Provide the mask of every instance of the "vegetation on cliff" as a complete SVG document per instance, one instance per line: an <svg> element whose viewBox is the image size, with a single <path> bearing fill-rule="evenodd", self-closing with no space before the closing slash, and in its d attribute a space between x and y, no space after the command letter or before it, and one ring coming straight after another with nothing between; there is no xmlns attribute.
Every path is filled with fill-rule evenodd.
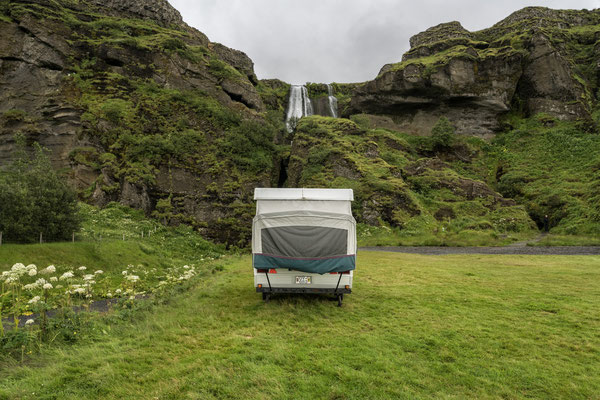
<svg viewBox="0 0 600 400"><path fill-rule="evenodd" d="M9 113L22 112L27 118L13 119L4 124L2 133L21 131L28 137L35 135L56 154L69 154L66 159L53 159L56 166L71 167L71 180L76 182L85 200L102 206L116 200L157 216L165 223L188 223L199 229L208 237L244 247L249 239L248 225L252 215L251 200L254 186L269 186L277 176L274 172L278 154L277 135L284 130L281 100L288 85L276 88L257 81L252 70L252 62L242 53L208 41L204 35L182 23L166 23L133 14L96 6L92 3L75 3L67 1L45 1L34 4L27 1L16 1L2 10L7 16L3 29L8 48L15 53L20 52L10 35L17 24L27 27L24 41L44 40L50 46L32 55L33 60L23 60L20 55L5 62L7 71L22 65L39 70L49 66L46 59L52 59L53 83L41 78L40 86L47 85L49 94L42 105L33 102L17 104L10 100L5 103ZM55 144L56 117L44 109L48 102L59 105L57 113L72 126L65 135L77 136L68 142ZM272 91L277 111L265 111L260 95L266 100ZM7 99L19 98L9 94L16 79L11 76L3 90ZM135 8L134 2L127 2L126 7ZM57 84L60 91L51 90Z"/></svg>
<svg viewBox="0 0 600 400"><path fill-rule="evenodd" d="M33 155L27 155L23 136L19 136L15 160L9 165L0 167L0 226L1 240L5 242L15 242L28 243L44 240L57 241L70 239L75 231L79 231L80 219L78 213L77 197L76 193L57 172L53 170L43 149L36 142Z"/></svg>
<svg viewBox="0 0 600 400"><path fill-rule="evenodd" d="M243 53L209 41L203 34L185 25L165 1L154 0L151 7L171 10L151 18L132 0L118 7L65 1L1 2L0 45L9 55L2 60L6 78L1 94L0 152L10 153L15 130L51 148L55 167L69 168L84 200L102 206L114 201L137 208L167 224L190 224L209 238L237 246L248 245L253 212L252 193L256 186L349 187L355 189L354 208L364 240L387 234L388 244L407 243L423 244L502 243L533 235L542 215L549 214L553 233L594 235L598 230L596 103L597 79L593 65L600 33L597 12L557 12L531 7L484 31L468 32L457 23L442 24L415 36L402 63L384 67L378 79L364 84L330 84L342 119L315 116L301 120L292 134L285 132L284 121L290 84L276 80L256 80L251 60ZM327 87L323 84L307 84L311 97L325 101ZM560 72L556 85L548 87L545 67ZM36 97L15 96L36 79ZM471 135L493 136L497 138L487 142ZM540 110L559 110L552 114L539 114ZM24 52L23 42L34 50ZM565 24L545 23L559 19Z"/></svg>
<svg viewBox="0 0 600 400"><path fill-rule="evenodd" d="M483 244L507 242L533 235L534 225L523 207L497 193L485 183L485 177L468 170L460 174L458 164L470 165L476 163L479 151L463 137L448 149L438 153L436 144L431 138L420 138L387 129L370 129L366 121L357 116L353 120L315 116L301 119L294 136L289 164L287 185L291 187L346 187L355 189L353 211L361 225L359 233L364 244ZM374 241L381 241L380 228L389 236L383 241L374 243L368 236L375 236ZM369 229L368 225L384 227Z"/></svg>

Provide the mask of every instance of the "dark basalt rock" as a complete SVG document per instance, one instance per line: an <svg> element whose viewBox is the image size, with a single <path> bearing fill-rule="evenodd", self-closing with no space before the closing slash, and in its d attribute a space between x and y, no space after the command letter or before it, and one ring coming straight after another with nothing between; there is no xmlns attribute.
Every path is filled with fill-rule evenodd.
<svg viewBox="0 0 600 400"><path fill-rule="evenodd" d="M351 103L352 112L389 116L400 129L417 134L427 135L440 116L447 116L455 126L457 133L489 136L500 130L499 118L518 103L528 115L544 112L564 120L590 119L592 97L588 94L595 86L599 76L583 76L574 68L576 55L566 43L578 39L578 46L594 46L598 38L579 39L567 29L579 26L600 24L600 11L553 10L541 7L529 7L513 14L489 29L476 32L468 32L457 22L441 24L416 35L410 39L411 48L403 57L401 63L384 65L377 78L355 89ZM600 61L597 55L596 64Z"/></svg>
<svg viewBox="0 0 600 400"><path fill-rule="evenodd" d="M454 21L446 23L442 23L436 26L430 28L425 31L412 36L409 41L411 48L416 48L423 45L446 41L458 38L462 39L465 38L470 38L471 33L467 30L457 21Z"/></svg>
<svg viewBox="0 0 600 400"><path fill-rule="evenodd" d="M90 3L98 6L101 10L110 14L122 17L128 16L133 18L150 19L164 25L183 25L183 20L180 14L175 8L171 6L167 0L91 0Z"/></svg>
<svg viewBox="0 0 600 400"><path fill-rule="evenodd" d="M119 99L123 90L131 90L128 82L147 82L161 88L198 93L219 104L220 109L229 110L242 118L260 119L264 106L255 88L258 82L250 59L244 53L209 41L204 34L186 25L178 12L165 0L92 0L87 2L18 0L10 2L10 7L0 6L3 17L0 21L0 167L9 162L15 153L14 133L22 132L28 143L38 142L50 150L51 163L58 169L69 170L69 177L88 202L102 206L113 200L152 213L158 200L173 194L179 196L174 203L177 211L212 238L222 227L218 220L232 216L230 204L236 200L246 202L252 192L252 187L244 187L230 199L210 192L209 184L219 180L199 169L169 168L157 163L155 176L149 180L130 181L124 178L122 172L102 165L98 155L113 152L103 141L102 137L126 132L117 124L106 119L90 120L82 117L87 110L81 104L82 95L91 94L101 103L114 98ZM94 75L93 85L87 93L73 81L84 63L93 63L86 71ZM99 35L93 23L101 19L116 30L124 29L124 38ZM144 38L162 29L175 33L170 44L167 37L156 35L156 42L143 42ZM80 148L89 148L90 160L82 160L72 155ZM156 132L151 117L148 122L140 123L141 133ZM229 75L220 75L211 69L207 59L225 68ZM269 181L262 174L247 186L269 186ZM200 121L194 128L200 131L210 126L208 121ZM230 73L234 68L240 75Z"/></svg>

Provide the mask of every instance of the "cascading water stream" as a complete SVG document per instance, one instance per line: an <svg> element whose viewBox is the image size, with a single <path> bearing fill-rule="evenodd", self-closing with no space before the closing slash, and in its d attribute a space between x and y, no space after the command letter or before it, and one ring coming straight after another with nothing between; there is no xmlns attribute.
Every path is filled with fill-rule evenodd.
<svg viewBox="0 0 600 400"><path fill-rule="evenodd" d="M338 107L337 99L333 94L332 88L330 84L327 84L328 94L328 99L331 116L335 118L339 118L338 117L337 111Z"/></svg>
<svg viewBox="0 0 600 400"><path fill-rule="evenodd" d="M286 116L286 125L288 132L292 133L298 120L303 117L313 115L313 109L311 101L308 95L308 92L306 87L302 85L292 85L290 89L290 93L288 109Z"/></svg>

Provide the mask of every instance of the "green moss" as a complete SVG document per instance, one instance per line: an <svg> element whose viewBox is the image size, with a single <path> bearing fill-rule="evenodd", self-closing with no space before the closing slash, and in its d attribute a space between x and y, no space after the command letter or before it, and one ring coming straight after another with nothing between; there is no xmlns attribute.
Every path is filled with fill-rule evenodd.
<svg viewBox="0 0 600 400"><path fill-rule="evenodd" d="M501 167L501 173L497 173L497 186L500 191L522 203L539 226L543 225L543 215L550 215L550 225L553 232L565 234L595 234L600 232L600 219L595 210L597 202L595 195L597 162L600 158L600 137L579 130L573 122L554 121L549 128L544 116L521 121L513 130L497 137L493 143L493 148L487 155L488 159Z"/></svg>
<svg viewBox="0 0 600 400"><path fill-rule="evenodd" d="M75 147L69 154L69 158L72 162L88 166L95 170L100 170L99 155L97 149L92 147Z"/></svg>
<svg viewBox="0 0 600 400"><path fill-rule="evenodd" d="M472 60L476 60L476 57L466 51L466 50L471 48L463 45L458 45L443 51L427 56L411 59L398 63L392 65L388 72L392 72L402 70L411 65L416 65L421 69L422 75L426 76L430 75L433 70L441 66L445 65L451 60L461 58Z"/></svg>
<svg viewBox="0 0 600 400"><path fill-rule="evenodd" d="M240 72L228 64L219 59L215 57L211 57L208 62L208 68L212 75L221 79L230 79L240 81L245 81L246 79Z"/></svg>
<svg viewBox="0 0 600 400"><path fill-rule="evenodd" d="M508 241L530 235L534 228L531 220L523 207L499 207L494 196L473 197L462 189L465 178L449 167L438 170L427 169L414 176L406 176L402 171L418 158L412 143L408 139L412 136L381 129L366 129L349 120L314 116L301 119L297 129L290 161L290 177L292 186L312 187L342 187L354 189L355 197L353 211L360 222L374 223L372 216L374 212L379 216L376 223L386 226L400 228L404 238L415 237L432 242L431 238L442 236L448 241L463 238L464 230L490 231L485 241ZM443 221L434 219L434 214L442 208L454 209L452 219ZM428 239L424 238L423 233L425 229L437 232Z"/></svg>
<svg viewBox="0 0 600 400"><path fill-rule="evenodd" d="M13 109L3 112L1 118L6 122L18 122L25 121L27 118L27 112L23 110L19 109Z"/></svg>

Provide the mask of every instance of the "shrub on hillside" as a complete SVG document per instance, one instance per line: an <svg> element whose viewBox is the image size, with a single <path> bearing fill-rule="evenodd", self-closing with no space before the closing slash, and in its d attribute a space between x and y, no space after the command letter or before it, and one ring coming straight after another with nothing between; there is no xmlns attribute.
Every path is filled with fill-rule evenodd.
<svg viewBox="0 0 600 400"><path fill-rule="evenodd" d="M440 117L434 126L431 131L431 137L433 145L435 149L445 149L451 147L454 142L455 136L455 129L450 122L446 117Z"/></svg>
<svg viewBox="0 0 600 400"><path fill-rule="evenodd" d="M78 231L80 222L77 213L77 200L76 193L68 185L63 178L52 169L48 158L39 144L35 143L33 156L28 155L25 151L24 138L18 137L18 148L16 160L0 171L0 230L3 234L4 240L27 243L39 240L40 233L49 240L69 240L73 231Z"/></svg>

